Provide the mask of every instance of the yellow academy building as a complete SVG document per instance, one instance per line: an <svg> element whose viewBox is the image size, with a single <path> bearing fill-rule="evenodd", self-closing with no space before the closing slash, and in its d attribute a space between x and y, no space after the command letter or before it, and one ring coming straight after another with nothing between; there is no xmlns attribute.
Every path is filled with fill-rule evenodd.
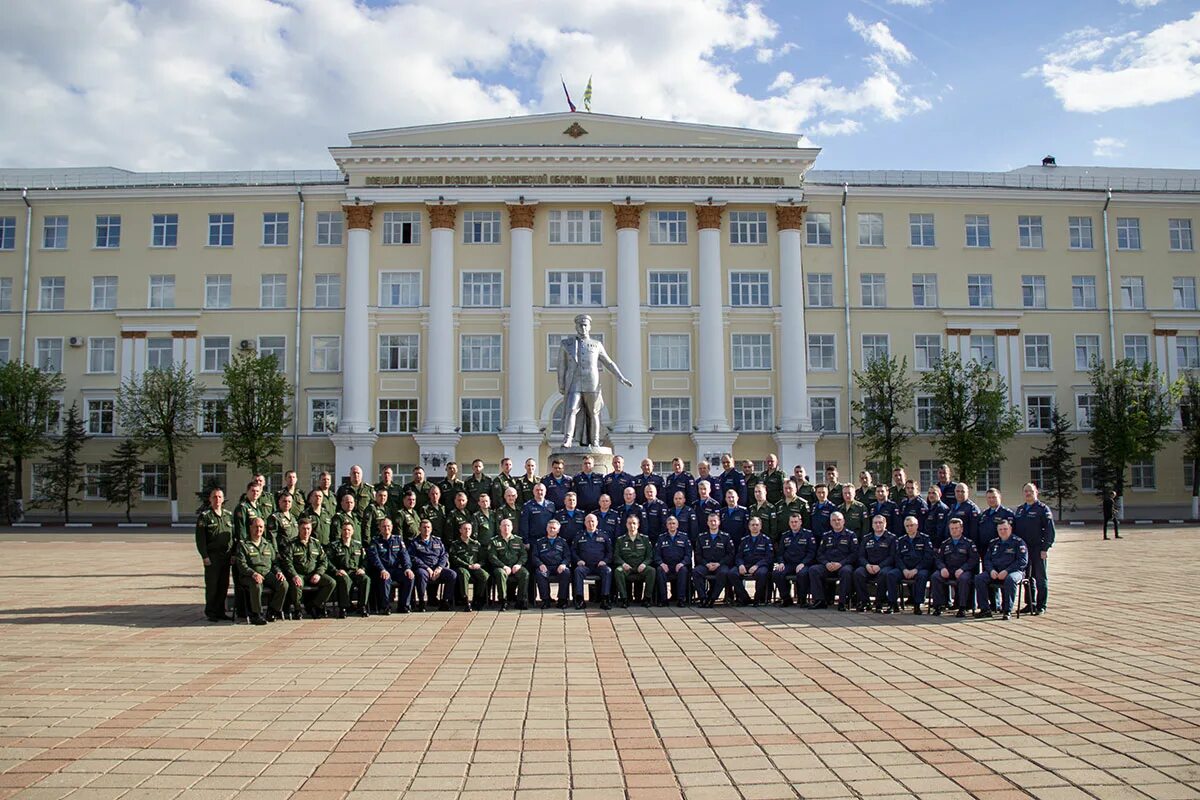
<svg viewBox="0 0 1200 800"><path fill-rule="evenodd" d="M848 430L852 372L877 352L902 355L920 372L947 349L994 362L1026 416L1026 428L984 481L1017 498L1055 403L1086 433L1089 360L1125 357L1151 361L1171 377L1200 366L1200 338L1194 222L1200 214L1200 171L1033 166L1002 173L813 170L820 149L798 135L594 114L557 113L353 133L348 146L331 147L334 171L135 173L113 168L0 170L0 359L25 359L66 376L65 405L78 401L93 439L86 447L91 488L79 505L87 516L113 512L94 494L98 465L122 436L113 411L121 380L149 367L185 362L209 388L199 442L182 463L181 504L210 477L241 484L246 477L220 459L221 368L239 347L279 354L298 390L283 463L300 470L302 484L323 469L343 476L357 462L370 475L389 464L405 475L418 464L439 475L446 461L481 457L493 473L501 457L546 459L559 404L552 352L583 310L634 388L605 379L612 447L629 462L710 459L726 450L759 463L768 451L818 473L830 462L850 477L864 464ZM1127 507L1181 517L1189 505L1191 475L1178 442L1131 471ZM142 511L166 511L166 467L148 464ZM908 471L931 483L936 461L927 435L908 447ZM918 398L915 425L929 425L927 398ZM39 467L34 463L24 494L30 497ZM1084 457L1082 488L1092 480Z"/></svg>

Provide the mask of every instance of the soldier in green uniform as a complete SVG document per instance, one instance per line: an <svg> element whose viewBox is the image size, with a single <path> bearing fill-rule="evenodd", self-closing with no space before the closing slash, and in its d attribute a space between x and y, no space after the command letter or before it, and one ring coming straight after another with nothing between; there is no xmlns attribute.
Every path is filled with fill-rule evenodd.
<svg viewBox="0 0 1200 800"><path fill-rule="evenodd" d="M445 541L455 537L447 535L447 513L441 502L441 489L436 485L431 485L429 491L429 499L427 505L419 511L421 519L430 521L432 528L432 535L440 538Z"/></svg>
<svg viewBox="0 0 1200 800"><path fill-rule="evenodd" d="M331 521L334 514L338 509L338 501L332 489L332 476L327 471L323 471L319 474L316 489L321 492L323 499L321 506L321 513L325 520L327 526ZM330 537L336 537L336 531L330 529Z"/></svg>
<svg viewBox="0 0 1200 800"><path fill-rule="evenodd" d="M463 482L467 496L467 508L472 514L478 510L478 500L480 496L485 494L490 495L492 489L493 479L483 473L483 462L480 458L472 461L472 474Z"/></svg>
<svg viewBox="0 0 1200 800"><path fill-rule="evenodd" d="M519 503L519 489L515 487L510 487L505 490L504 503L494 513L495 527L492 534L494 536L501 521L507 519L512 521L514 533L524 539L524 535L520 528L520 519L523 505Z"/></svg>
<svg viewBox="0 0 1200 800"><path fill-rule="evenodd" d="M279 509L270 515L267 519L267 530L266 534L280 552L284 552L287 546L291 544L297 537L297 519L291 512L293 498L292 494L282 494L279 498Z"/></svg>
<svg viewBox="0 0 1200 800"><path fill-rule="evenodd" d="M416 507L418 511L422 510L429 504L429 492L433 485L432 483L426 480L426 475L424 469L418 466L414 468L412 475L412 480L404 486L403 491L406 492L412 491L416 499Z"/></svg>
<svg viewBox="0 0 1200 800"><path fill-rule="evenodd" d="M643 607L649 607L655 595L654 591L656 576L652 561L654 549L648 538L639 532L639 516L633 513L625 521L627 533L617 538L614 548L614 566L613 577L622 608L628 608L630 600L630 581L644 581Z"/></svg>
<svg viewBox="0 0 1200 800"><path fill-rule="evenodd" d="M363 510L360 516L362 521L363 543L372 542L377 536L378 524L380 520L392 518L388 510L389 502L389 496L387 490L381 486L375 488L374 498Z"/></svg>
<svg viewBox="0 0 1200 800"><path fill-rule="evenodd" d="M224 493L221 488L214 488L209 492L208 506L198 517L195 529L196 546L204 564L205 592L205 616L211 622L232 621L233 617L226 614L226 599L230 584L231 555L233 546L233 514L223 507Z"/></svg>
<svg viewBox="0 0 1200 800"><path fill-rule="evenodd" d="M380 488L387 490L387 501L386 508L388 516L394 520L395 516L401 505L402 489L398 484L394 483L394 472L391 467L385 467L382 473L381 480L373 486L377 493Z"/></svg>
<svg viewBox="0 0 1200 800"><path fill-rule="evenodd" d="M337 587L337 582L327 573L328 563L324 547L312 535L312 522L307 520L299 526L297 538L288 545L281 545L283 570L289 581L289 596L293 620L301 619L301 606L303 605L311 618L316 619L326 617L324 607ZM304 589L309 586L313 587L312 595L307 603L303 602Z"/></svg>
<svg viewBox="0 0 1200 800"><path fill-rule="evenodd" d="M863 470L859 476L859 485L855 492L855 500L869 508L876 498L875 485L870 472Z"/></svg>
<svg viewBox="0 0 1200 800"><path fill-rule="evenodd" d="M276 510L273 493L268 490L266 478L262 473L253 475L253 479L258 485L260 490L258 504L262 516L266 519Z"/></svg>
<svg viewBox="0 0 1200 800"><path fill-rule="evenodd" d="M805 500L798 495L796 484L789 478L783 485L783 496L779 502L775 504L771 527L764 527L762 532L770 537L773 548L778 546L778 542L784 531L790 527L788 521L792 513L800 513L802 517L802 527L811 529L812 520L811 507Z"/></svg>
<svg viewBox="0 0 1200 800"><path fill-rule="evenodd" d="M468 611L476 611L485 606L487 599L489 574L484 565L486 559L484 546L474 534L471 523L463 523L460 527L459 536L450 542L448 549L448 556L451 568L455 570L458 576L456 588L456 600ZM473 588L468 599L467 590L468 583Z"/></svg>
<svg viewBox="0 0 1200 800"><path fill-rule="evenodd" d="M870 529L870 515L866 506L854 499L855 492L854 487L848 484L842 484L843 498L841 511L845 519L845 528L861 539Z"/></svg>
<svg viewBox="0 0 1200 800"><path fill-rule="evenodd" d="M493 538L497 530L496 525L498 521L491 509L491 497L487 493L478 497L478 509L472 516L472 536L481 541L485 542ZM517 526L514 522L514 531Z"/></svg>
<svg viewBox="0 0 1200 800"><path fill-rule="evenodd" d="M845 485L839 482L839 477L837 465L830 464L825 467L825 482L828 488L830 501L840 508L844 505L844 494L843 490Z"/></svg>
<svg viewBox="0 0 1200 800"><path fill-rule="evenodd" d="M499 509L504 503L505 490L511 486L516 487L518 478L511 474L512 464L511 458L503 457L500 463L500 472L492 479L491 498L492 509ZM478 538L478 531L475 536Z"/></svg>
<svg viewBox="0 0 1200 800"><path fill-rule="evenodd" d="M755 473L753 462L747 459L742 462L742 469L747 491L747 497L753 497L754 486L761 482L760 476Z"/></svg>
<svg viewBox="0 0 1200 800"><path fill-rule="evenodd" d="M461 491L465 493L465 484L459 476L459 469L456 462L451 461L446 464L446 476L438 484L441 494L441 504L448 513L454 506L456 494Z"/></svg>
<svg viewBox="0 0 1200 800"><path fill-rule="evenodd" d="M786 477L778 467L778 457L774 454L768 454L765 460L765 468L759 480L767 486L767 501L773 505L778 504L783 497L784 481Z"/></svg>
<svg viewBox="0 0 1200 800"><path fill-rule="evenodd" d="M261 493L261 488L256 481L252 480L247 484L246 491L234 512L233 535L235 541L247 540L249 533L249 523L256 518L265 518L258 503Z"/></svg>
<svg viewBox="0 0 1200 800"><path fill-rule="evenodd" d="M354 540L359 543L365 543L362 534L362 525L361 516L356 510L356 496L351 493L341 494L339 510L333 514L330 524L331 531L340 531L343 524L350 522L354 527L355 532Z"/></svg>
<svg viewBox="0 0 1200 800"><path fill-rule="evenodd" d="M774 523L776 507L767 501L766 484L759 483L751 490L755 501L747 509L747 526L750 518L759 518L762 524L762 531L771 531Z"/></svg>
<svg viewBox="0 0 1200 800"><path fill-rule="evenodd" d="M795 465L792 480L796 485L797 493L811 508L815 506L817 502L815 487L812 483L808 481L806 471L803 465ZM785 523L785 529L789 526Z"/></svg>
<svg viewBox="0 0 1200 800"><path fill-rule="evenodd" d="M370 597L370 576L367 571L367 556L364 544L353 540L354 529L352 525L347 524L341 529L340 534L326 549L330 572L337 584L337 591L339 606L338 619L345 618L351 607L351 588L358 590L358 613L361 618L369 616L368 608Z"/></svg>
<svg viewBox="0 0 1200 800"><path fill-rule="evenodd" d="M395 530L406 543L419 535L419 527L421 519L417 509L417 498L415 492L411 490L404 490L401 506L396 513L394 520Z"/></svg>
<svg viewBox="0 0 1200 800"><path fill-rule="evenodd" d="M304 508L306 500L304 492L298 487L298 476L295 470L288 470L284 476L284 486L276 493L275 500L276 508L279 508L279 499L285 494L291 495L292 499L292 509L294 515L298 515L300 510ZM317 532L314 527L314 534Z"/></svg>
<svg viewBox="0 0 1200 800"><path fill-rule="evenodd" d="M488 564L492 570L492 580L497 589L500 600L499 611L505 611L508 607L508 599L515 588L517 608L523 610L527 608L529 572L526 566L527 554L523 540L513 534L513 527L510 521L506 520L500 523L498 536L492 538L486 546Z"/></svg>
<svg viewBox="0 0 1200 800"><path fill-rule="evenodd" d="M308 496L308 501L298 519L311 519L313 526L313 535L324 545L328 545L332 539L337 537L330 531L330 522L332 518L332 513L326 513L326 499L320 489L313 489ZM333 500L328 501L331 505Z"/></svg>
<svg viewBox="0 0 1200 800"><path fill-rule="evenodd" d="M518 478L516 483L519 490L519 495L517 499L517 504L518 508L523 508L524 504L533 499L533 489L535 485L541 483L541 478L536 474L537 466L536 461L532 458L528 458L524 464L525 474Z"/></svg>
<svg viewBox="0 0 1200 800"><path fill-rule="evenodd" d="M251 614L251 624L262 625L279 617L288 596L288 587L275 547L264 537L265 521L257 515L250 520L247 530L247 538L237 542L235 548L235 561L239 582L246 594ZM263 615L263 589L269 589L272 593L267 615Z"/></svg>
<svg viewBox="0 0 1200 800"><path fill-rule="evenodd" d="M473 522L473 513L468 506L468 496L466 492L460 490L455 496L452 508L446 513L446 520L445 535L441 537L447 543L456 538L458 530L463 522Z"/></svg>
<svg viewBox="0 0 1200 800"><path fill-rule="evenodd" d="M355 507L359 509L365 508L373 498L373 487L363 480L363 471L360 465L355 465L350 468L349 480L338 488L337 493L339 500L349 493L355 497Z"/></svg>

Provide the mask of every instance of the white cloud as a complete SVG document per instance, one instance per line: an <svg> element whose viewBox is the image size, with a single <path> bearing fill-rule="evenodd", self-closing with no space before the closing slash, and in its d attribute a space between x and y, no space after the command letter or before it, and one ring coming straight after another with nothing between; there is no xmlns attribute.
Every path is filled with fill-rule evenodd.
<svg viewBox="0 0 1200 800"><path fill-rule="evenodd" d="M786 42L777 48L760 48L756 51L755 55L757 63L769 63L781 57L798 48L798 45L794 42Z"/></svg>
<svg viewBox="0 0 1200 800"><path fill-rule="evenodd" d="M930 6L935 0L887 0L888 3L892 5L899 5L917 8ZM1151 0L1151 2L1155 2L1158 0Z"/></svg>
<svg viewBox="0 0 1200 800"><path fill-rule="evenodd" d="M1162 0L1119 0L1120 3L1126 5L1132 5L1140 9L1142 8L1146 8L1155 6L1162 2Z"/></svg>
<svg viewBox="0 0 1200 800"><path fill-rule="evenodd" d="M888 25L882 21L871 24L864 23L852 13L847 15L847 20L853 30L857 33L869 44L875 47L884 58L902 64L913 61L913 56L906 46L897 40L893 35Z"/></svg>
<svg viewBox="0 0 1200 800"><path fill-rule="evenodd" d="M1093 147L1092 156L1104 158L1118 156L1124 149L1127 143L1123 140L1105 136L1093 140Z"/></svg>
<svg viewBox="0 0 1200 800"><path fill-rule="evenodd" d="M1200 93L1200 12L1195 12L1191 17L1166 24L1146 34L1135 32L1106 36L1091 28L1085 28L1070 35L1061 42L1058 50L1049 54L1044 64L1032 72L1041 76L1045 84L1055 92L1067 111L1093 112L1152 105L1191 97Z"/></svg>

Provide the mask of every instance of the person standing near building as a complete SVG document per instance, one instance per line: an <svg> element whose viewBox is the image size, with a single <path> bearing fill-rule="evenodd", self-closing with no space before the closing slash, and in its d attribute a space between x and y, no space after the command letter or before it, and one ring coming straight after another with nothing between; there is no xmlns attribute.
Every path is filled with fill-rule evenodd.
<svg viewBox="0 0 1200 800"><path fill-rule="evenodd" d="M1115 538L1122 538L1119 531L1119 515L1116 513L1118 505L1116 492L1111 490L1105 490L1102 497L1103 532L1105 541L1109 538L1108 533L1108 526L1111 521Z"/></svg>
<svg viewBox="0 0 1200 800"><path fill-rule="evenodd" d="M205 594L205 616L211 622L234 621L226 612L226 600L230 584L231 555L233 548L233 514L223 506L224 491L216 486L209 492L208 507L198 517L195 528L196 545L204 566Z"/></svg>

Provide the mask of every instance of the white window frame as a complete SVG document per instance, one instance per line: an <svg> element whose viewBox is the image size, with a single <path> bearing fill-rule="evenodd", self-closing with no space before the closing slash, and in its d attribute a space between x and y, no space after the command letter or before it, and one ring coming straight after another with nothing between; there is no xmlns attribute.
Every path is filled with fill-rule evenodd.
<svg viewBox="0 0 1200 800"><path fill-rule="evenodd" d="M1052 371L1052 345L1051 334L1023 334L1024 371L1041 371L1045 372ZM1044 365L1038 364L1043 354L1046 360ZM1031 354L1033 359L1031 364Z"/></svg>
<svg viewBox="0 0 1200 800"><path fill-rule="evenodd" d="M101 311L116 310L118 306L119 276L105 275L107 276L93 276L92 283L91 309Z"/></svg>
<svg viewBox="0 0 1200 800"><path fill-rule="evenodd" d="M260 276L260 309L287 309L288 297L288 277L286 273L265 273Z"/></svg>
<svg viewBox="0 0 1200 800"><path fill-rule="evenodd" d="M599 209L565 209L548 211L548 243L552 245L598 245L603 243L603 212Z"/></svg>
<svg viewBox="0 0 1200 800"><path fill-rule="evenodd" d="M971 334L968 341L968 352L969 360L974 360L985 366L991 365L995 367L999 354L996 334ZM991 359L983 358L990 346ZM978 349L980 357L976 358L975 353Z"/></svg>
<svg viewBox="0 0 1200 800"><path fill-rule="evenodd" d="M317 212L316 227L316 247L339 247L343 245L345 238L345 222L344 213L339 211Z"/></svg>
<svg viewBox="0 0 1200 800"><path fill-rule="evenodd" d="M990 227L990 214L967 214L964 218L964 235L965 247L972 249L987 249L991 248Z"/></svg>
<svg viewBox="0 0 1200 800"><path fill-rule="evenodd" d="M420 360L420 335L405 333L388 333L377 335L377 347L378 357L377 362L378 372L410 372L419 370ZM393 349L396 357L392 358ZM393 368L392 363L398 364ZM393 339L400 340L393 343Z"/></svg>
<svg viewBox="0 0 1200 800"><path fill-rule="evenodd" d="M146 369L166 369L173 368L175 362L174 353L174 340L169 336L148 336L146 339ZM167 364L152 364L151 359L152 353L161 356L165 354L168 358ZM166 341L167 345L165 348L159 345L152 348L151 343L161 343Z"/></svg>
<svg viewBox="0 0 1200 800"><path fill-rule="evenodd" d="M1072 275L1072 309L1097 309L1097 281L1095 276L1087 275Z"/></svg>
<svg viewBox="0 0 1200 800"><path fill-rule="evenodd" d="M115 436L117 428L116 401L115 397L109 396L102 397L86 397L84 404L84 425L86 433L90 436ZM104 430L103 424L106 412L103 408L94 409L92 404L104 404L108 404L107 414L108 430ZM98 427L92 424L98 419L101 423Z"/></svg>
<svg viewBox="0 0 1200 800"><path fill-rule="evenodd" d="M938 416L938 409L933 396L926 394L917 394L914 398L914 429L919 433L934 433L940 431ZM922 481L923 486L931 482Z"/></svg>
<svg viewBox="0 0 1200 800"><path fill-rule="evenodd" d="M938 273L912 273L912 299L914 308L938 308ZM918 289L922 295L922 302L918 302Z"/></svg>
<svg viewBox="0 0 1200 800"><path fill-rule="evenodd" d="M1125 334L1123 337L1123 357L1133 361L1140 366L1147 363L1153 363L1153 355L1150 340L1150 336L1143 334ZM1144 351L1146 355L1144 359L1139 358L1139 350ZM1133 356L1129 355L1132 348Z"/></svg>
<svg viewBox="0 0 1200 800"><path fill-rule="evenodd" d="M500 308L503 304L503 272L496 270L465 270L461 273L460 282L460 305L464 308ZM490 295L491 302L486 302Z"/></svg>
<svg viewBox="0 0 1200 800"><path fill-rule="evenodd" d="M651 427L658 433L691 433L692 425L692 400L690 396L681 397L651 396L650 401L650 417ZM664 424L665 420L672 424Z"/></svg>
<svg viewBox="0 0 1200 800"><path fill-rule="evenodd" d="M228 411L227 396L207 396L202 398L199 411L200 418L196 429L201 437L220 436L225 430L228 422Z"/></svg>
<svg viewBox="0 0 1200 800"><path fill-rule="evenodd" d="M834 308L833 273L813 273L809 272L806 277L806 303L809 308Z"/></svg>
<svg viewBox="0 0 1200 800"><path fill-rule="evenodd" d="M39 282L39 290L38 311L65 311L66 276L43 276Z"/></svg>
<svg viewBox="0 0 1200 800"><path fill-rule="evenodd" d="M288 363L287 354L287 335L269 334L267 335L258 335L256 341L256 353L258 357L263 357L267 355L275 355L277 359L277 363L279 371L284 372ZM280 346L276 347L264 343L264 340L280 340Z"/></svg>
<svg viewBox="0 0 1200 800"><path fill-rule="evenodd" d="M690 307L691 303L690 280L691 274L685 270L650 270L647 275L647 296L648 304L652 307Z"/></svg>
<svg viewBox="0 0 1200 800"><path fill-rule="evenodd" d="M421 243L422 211L389 211L383 213L382 230L382 244L386 246L419 246ZM404 241L405 226L408 226L408 241Z"/></svg>
<svg viewBox="0 0 1200 800"><path fill-rule="evenodd" d="M64 351L63 347L64 341L63 337L36 337L35 342L35 358L34 365L40 370L49 374L62 374L63 368ZM52 359L56 353L57 365L46 359Z"/></svg>
<svg viewBox="0 0 1200 800"><path fill-rule="evenodd" d="M861 360L862 368L866 369L873 358L868 358L868 350L871 351L872 356L879 356L878 352L880 340L882 340L884 352L882 358L891 358L890 338L890 334L882 333L864 333L860 335ZM868 348L868 336L873 340Z"/></svg>
<svg viewBox="0 0 1200 800"><path fill-rule="evenodd" d="M1074 339L1074 355L1075 371L1080 372L1089 372L1093 361L1098 362L1102 360L1101 340L1099 334L1075 334ZM1080 355L1084 355L1084 365L1081 366Z"/></svg>
<svg viewBox="0 0 1200 800"><path fill-rule="evenodd" d="M1121 300L1121 309L1126 310L1145 310L1146 306L1145 300L1146 292L1144 276L1134 275L1122 275L1120 279L1119 288Z"/></svg>
<svg viewBox="0 0 1200 800"><path fill-rule="evenodd" d="M422 278L420 271L406 270L388 270L379 272L379 306L383 308L415 308L422 306L423 296ZM406 297L410 298L415 291L415 302L403 302Z"/></svg>
<svg viewBox="0 0 1200 800"><path fill-rule="evenodd" d="M493 434L499 431L503 420L503 404L501 398L497 397L460 397L459 421L462 434ZM491 420L494 424L485 424ZM486 408L481 404L487 403Z"/></svg>
<svg viewBox="0 0 1200 800"><path fill-rule="evenodd" d="M967 284L968 308L990 309L995 307L993 275L989 274L967 274Z"/></svg>
<svg viewBox="0 0 1200 800"><path fill-rule="evenodd" d="M210 310L232 308L232 274L206 274L205 281L204 308Z"/></svg>
<svg viewBox="0 0 1200 800"><path fill-rule="evenodd" d="M580 306L593 307L602 307L605 303L605 274L603 270L568 269L564 270L546 270L546 306L555 308Z"/></svg>
<svg viewBox="0 0 1200 800"><path fill-rule="evenodd" d="M308 403L308 423L307 430L309 435L325 436L336 430L341 417L341 397L336 395L323 395L321 396L310 396ZM318 412L317 404L321 404L322 409ZM318 420L323 422L318 428Z"/></svg>
<svg viewBox="0 0 1200 800"><path fill-rule="evenodd" d="M682 333L663 333L661 334L649 334L647 338L648 366L650 372L671 371L691 371L691 339L690 334Z"/></svg>
<svg viewBox="0 0 1200 800"><path fill-rule="evenodd" d="M1021 275L1022 307L1028 309L1047 309L1047 283L1045 275Z"/></svg>
<svg viewBox="0 0 1200 800"><path fill-rule="evenodd" d="M1043 219L1041 215L1018 215L1018 249L1032 249L1037 250L1044 249L1044 230Z"/></svg>
<svg viewBox="0 0 1200 800"><path fill-rule="evenodd" d="M176 276L172 274L153 274L148 277L147 309L172 309L176 307L175 293L176 285Z"/></svg>
<svg viewBox="0 0 1200 800"><path fill-rule="evenodd" d="M1093 426L1091 417L1092 409L1095 399L1094 395L1089 392L1076 392L1074 396L1076 423L1076 429L1082 431L1091 431Z"/></svg>
<svg viewBox="0 0 1200 800"><path fill-rule="evenodd" d="M117 341L116 337L87 337L87 374L116 374L116 361ZM103 357L103 350L111 357L105 360L111 360L111 366L107 369L94 369L93 359L98 353ZM104 344L108 344L107 349Z"/></svg>
<svg viewBox="0 0 1200 800"><path fill-rule="evenodd" d="M688 242L688 214L687 210L671 209L655 210L650 213L649 242L653 245L682 245Z"/></svg>
<svg viewBox="0 0 1200 800"><path fill-rule="evenodd" d="M468 245L483 244L501 244L501 213L497 210L473 210L463 212L462 219L463 243Z"/></svg>
<svg viewBox="0 0 1200 800"><path fill-rule="evenodd" d="M377 399L377 430L380 435L411 434L417 432L419 416L419 400L415 398L381 397ZM391 406L396 403L396 407Z"/></svg>
<svg viewBox="0 0 1200 800"><path fill-rule="evenodd" d="M767 395L746 396L736 395L732 399L732 420L735 431L743 433L765 433L774 431L774 397Z"/></svg>
<svg viewBox="0 0 1200 800"><path fill-rule="evenodd" d="M0 251L12 251L16 249L16 216L0 216Z"/></svg>
<svg viewBox="0 0 1200 800"><path fill-rule="evenodd" d="M460 334L459 341L459 372L503 372L503 339L501 334Z"/></svg>
<svg viewBox="0 0 1200 800"><path fill-rule="evenodd" d="M860 299L862 308L887 308L886 273L860 273Z"/></svg>
<svg viewBox="0 0 1200 800"><path fill-rule="evenodd" d="M730 307L770 307L772 294L771 289L770 273L766 271L750 270L733 270L729 274ZM752 301L757 298L761 302L743 302L743 300Z"/></svg>
<svg viewBox="0 0 1200 800"><path fill-rule="evenodd" d="M1094 249L1094 226L1093 219L1089 216L1068 216L1068 246L1070 250L1076 250L1089 251Z"/></svg>
<svg viewBox="0 0 1200 800"><path fill-rule="evenodd" d="M233 247L235 243L235 214L227 212L218 212L208 214L208 235L206 239L206 246L221 248Z"/></svg>
<svg viewBox="0 0 1200 800"><path fill-rule="evenodd" d="M1187 371L1200 370L1200 335L1192 334L1186 334L1176 336L1176 363L1178 369Z"/></svg>
<svg viewBox="0 0 1200 800"><path fill-rule="evenodd" d="M1156 462L1153 456L1149 461L1130 463L1130 489L1135 492L1152 492L1157 490Z"/></svg>
<svg viewBox="0 0 1200 800"><path fill-rule="evenodd" d="M64 250L69 248L69 217L65 215L49 215L43 218L42 250Z"/></svg>
<svg viewBox="0 0 1200 800"><path fill-rule="evenodd" d="M807 337L806 351L808 370L814 372L832 372L837 370L837 346L836 335L827 333L809 333ZM819 359L813 359L814 345L823 356ZM823 358L828 351L829 359ZM828 361L829 366L820 366Z"/></svg>
<svg viewBox="0 0 1200 800"><path fill-rule="evenodd" d="M163 464L156 464L144 463L142 467L142 487L141 500L146 501L163 501L169 499L170 487L169 465ZM154 493L147 493L146 489L150 485L149 481L153 481Z"/></svg>
<svg viewBox="0 0 1200 800"><path fill-rule="evenodd" d="M13 280L12 277L4 276L0 278L0 311L12 311Z"/></svg>
<svg viewBox="0 0 1200 800"><path fill-rule="evenodd" d="M210 335L201 337L201 373L222 373L225 365L232 359L233 351L233 338L228 335ZM221 364L221 350L225 351L224 360L225 364ZM220 339L225 341L224 348L220 344ZM212 356L212 362L210 366L210 352Z"/></svg>
<svg viewBox="0 0 1200 800"><path fill-rule="evenodd" d="M805 215L805 227L806 231L805 244L810 247L832 247L832 216L830 212L810 212Z"/></svg>
<svg viewBox="0 0 1200 800"><path fill-rule="evenodd" d="M931 248L936 247L935 225L935 214L926 212L909 213L910 242L908 246L916 248Z"/></svg>
<svg viewBox="0 0 1200 800"><path fill-rule="evenodd" d="M94 249L114 250L120 248L122 223L122 218L120 214L97 214L96 219Z"/></svg>
<svg viewBox="0 0 1200 800"><path fill-rule="evenodd" d="M1142 250L1140 223L1140 217L1118 217L1116 221L1116 251L1138 251Z"/></svg>
<svg viewBox="0 0 1200 800"><path fill-rule="evenodd" d="M314 308L329 308L334 309L342 307L342 282L340 273L316 273L314 277Z"/></svg>
<svg viewBox="0 0 1200 800"><path fill-rule="evenodd" d="M342 339L340 335L323 334L310 336L310 350L309 373L333 374L342 372ZM336 354L336 364L332 367L328 364L328 359L331 352ZM318 351L324 354L318 359ZM318 368L318 361L322 362L322 367Z"/></svg>
<svg viewBox="0 0 1200 800"><path fill-rule="evenodd" d="M858 247L885 247L885 239L884 216L882 212L859 212L857 215Z"/></svg>
<svg viewBox="0 0 1200 800"><path fill-rule="evenodd" d="M1174 276L1172 282L1173 309L1193 311L1197 310L1197 279L1193 276Z"/></svg>
<svg viewBox="0 0 1200 800"><path fill-rule="evenodd" d="M759 246L768 244L768 236L767 213L763 211L730 211L728 215L729 219L729 245L734 246L748 245L753 246Z"/></svg>
<svg viewBox="0 0 1200 800"><path fill-rule="evenodd" d="M919 333L914 335L914 356L913 369L917 372L928 372L934 370L944 351L944 346L941 334L931 334ZM936 353L932 353L932 344L928 339L936 339Z"/></svg>
<svg viewBox="0 0 1200 800"><path fill-rule="evenodd" d="M813 395L809 394L809 410L812 430L827 433L838 433L840 426L840 407L839 398L835 395ZM832 427L826 424L827 416L831 411L832 417Z"/></svg>
<svg viewBox="0 0 1200 800"><path fill-rule="evenodd" d="M773 335L769 333L732 333L730 337L731 369L735 371L771 371L773 367Z"/></svg>
<svg viewBox="0 0 1200 800"><path fill-rule="evenodd" d="M1191 218L1170 218L1169 223L1169 252L1194 252L1194 238Z"/></svg>

